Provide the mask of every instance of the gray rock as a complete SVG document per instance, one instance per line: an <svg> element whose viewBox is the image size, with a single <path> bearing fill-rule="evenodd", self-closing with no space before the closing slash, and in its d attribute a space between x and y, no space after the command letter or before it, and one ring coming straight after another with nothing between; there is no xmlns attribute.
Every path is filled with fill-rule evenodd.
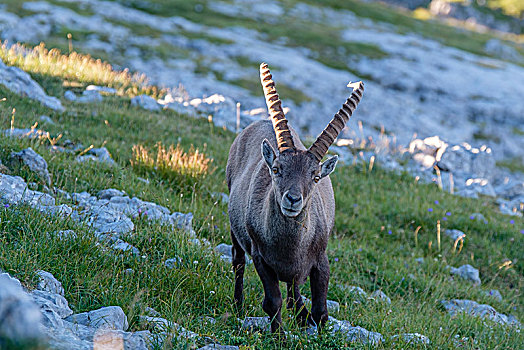
<svg viewBox="0 0 524 350"><path fill-rule="evenodd" d="M0 84L5 86L9 90L16 94L38 101L45 106L54 110L63 111L64 109L59 99L47 95L40 85L31 78L29 74L15 67L6 66L0 59Z"/></svg>
<svg viewBox="0 0 524 350"><path fill-rule="evenodd" d="M149 316L157 317L161 315L160 312L159 312L154 309L150 307L146 307L144 311L148 317Z"/></svg>
<svg viewBox="0 0 524 350"><path fill-rule="evenodd" d="M503 299L501 294L498 290L494 289L490 289L492 290L486 291L485 290L484 294L498 301L502 302Z"/></svg>
<svg viewBox="0 0 524 350"><path fill-rule="evenodd" d="M76 239L77 238L77 234L75 231L71 230L61 230L63 231L59 231L53 232L49 234L51 237L55 237L60 240Z"/></svg>
<svg viewBox="0 0 524 350"><path fill-rule="evenodd" d="M4 136L21 138L36 139L47 138L48 135L49 137L49 133L35 128L26 128L22 129L14 128L12 129L7 129L2 132Z"/></svg>
<svg viewBox="0 0 524 350"><path fill-rule="evenodd" d="M86 87L86 91L93 91L102 92L108 94L116 94L117 92L117 90L113 88L106 87L102 86L90 85Z"/></svg>
<svg viewBox="0 0 524 350"><path fill-rule="evenodd" d="M60 281L57 280L51 273L41 270L36 272L39 277L39 281L37 285L37 289L59 295L64 296L64 289Z"/></svg>
<svg viewBox="0 0 524 350"><path fill-rule="evenodd" d="M70 322L62 321L62 326L57 328L50 326L44 328L47 338L47 342L50 348L58 350L68 350L72 349L85 350L92 350L93 346L92 339L88 340L84 340L80 338L70 329L66 326Z"/></svg>
<svg viewBox="0 0 524 350"><path fill-rule="evenodd" d="M270 321L269 317L247 317L243 320L242 325L242 329L245 330L253 332L255 331L259 331L266 332L270 330Z"/></svg>
<svg viewBox="0 0 524 350"><path fill-rule="evenodd" d="M108 200L112 198L113 197L123 196L126 195L122 191L114 189L107 189L100 191L97 195L99 199L106 199Z"/></svg>
<svg viewBox="0 0 524 350"><path fill-rule="evenodd" d="M23 289L19 281L6 273L0 273L0 338L3 337L17 341L23 342L28 341L41 340L43 337L40 326L42 318L38 305L35 304L27 293Z"/></svg>
<svg viewBox="0 0 524 350"><path fill-rule="evenodd" d="M392 336L391 339L394 343L400 339L407 344L418 344L429 345L431 342L429 338L424 335L417 333L402 333L404 334L396 335Z"/></svg>
<svg viewBox="0 0 524 350"><path fill-rule="evenodd" d="M166 267L172 269L181 266L182 262L182 259L179 257L174 257L176 258L171 258L166 260L164 263L164 264Z"/></svg>
<svg viewBox="0 0 524 350"><path fill-rule="evenodd" d="M140 323L148 327L155 332L168 332L175 327L176 324L173 322L171 322L164 318L152 316L140 316L139 319Z"/></svg>
<svg viewBox="0 0 524 350"><path fill-rule="evenodd" d="M68 192L61 189L55 187L54 190L57 197L61 197L66 200L70 200L72 199L71 196Z"/></svg>
<svg viewBox="0 0 524 350"><path fill-rule="evenodd" d="M468 264L464 265L463 265L458 268L452 267L450 269L450 273L456 275L477 285L481 285L481 281L479 277L479 270L475 268Z"/></svg>
<svg viewBox="0 0 524 350"><path fill-rule="evenodd" d="M149 350L149 345L150 333L146 331L137 332L133 333L120 330L105 330L101 332L96 332L93 336L93 342L97 346L94 348L107 349L144 350Z"/></svg>
<svg viewBox="0 0 524 350"><path fill-rule="evenodd" d="M34 207L39 210L43 213L47 215L66 217L72 216L73 210L70 206L64 204L56 206L57 205L39 205Z"/></svg>
<svg viewBox="0 0 524 350"><path fill-rule="evenodd" d="M55 123L49 116L45 115L41 115L39 118L40 121L46 123L50 125L54 125Z"/></svg>
<svg viewBox="0 0 524 350"><path fill-rule="evenodd" d="M470 219L485 222L483 223L487 223L488 222L483 214L479 213L474 213L470 215Z"/></svg>
<svg viewBox="0 0 524 350"><path fill-rule="evenodd" d="M337 302L332 300L328 300L326 301L327 305L327 308L329 313L338 313L340 310L340 304Z"/></svg>
<svg viewBox="0 0 524 350"><path fill-rule="evenodd" d="M192 233L192 220L193 216L191 213L185 214L176 212L172 213L166 208L151 202L143 201L135 197L131 198L123 195L120 191L112 189L100 191L101 200L87 193L73 193L72 198L85 209L81 213L83 219L90 225L96 229L97 233L115 233L119 235L125 233L130 233L134 228L134 224L129 217L140 217L149 220L159 221L164 224L174 226Z"/></svg>
<svg viewBox="0 0 524 350"><path fill-rule="evenodd" d="M504 59L517 61L522 60L522 57L518 51L514 48L501 42L499 39L494 38L487 41L485 45L485 51L489 53L497 56Z"/></svg>
<svg viewBox="0 0 524 350"><path fill-rule="evenodd" d="M47 163L43 157L38 154L31 148L27 148L19 152L12 152L10 156L10 162L13 164L21 164L25 165L32 171L38 174L46 183L46 184L50 185L51 181Z"/></svg>
<svg viewBox="0 0 524 350"><path fill-rule="evenodd" d="M76 95L73 91L69 90L67 90L64 94L64 98L69 101L73 101L72 102L77 100L77 96Z"/></svg>
<svg viewBox="0 0 524 350"><path fill-rule="evenodd" d="M69 316L73 314L73 312L69 306L67 301L62 295L45 291L39 290L35 290L30 293L35 303L42 307L48 307L52 309L60 318L64 318Z"/></svg>
<svg viewBox="0 0 524 350"><path fill-rule="evenodd" d="M326 300L327 308L329 313L338 313L340 310L340 305L338 302L331 300ZM303 296L302 295L302 299L305 305L309 306L312 304L311 300Z"/></svg>
<svg viewBox="0 0 524 350"><path fill-rule="evenodd" d="M80 97L77 97L76 100L77 103L94 103L101 102L103 99L102 95L96 90L85 90Z"/></svg>
<svg viewBox="0 0 524 350"><path fill-rule="evenodd" d="M215 251L220 254L220 259L227 263L233 264L232 263L232 253L231 248L232 250L232 245L224 244L226 243L222 243L215 247ZM250 264L252 263L252 259L248 256L246 254L246 264Z"/></svg>
<svg viewBox="0 0 524 350"><path fill-rule="evenodd" d="M441 171L445 171L460 174L462 173L473 174L475 178L483 178L489 180L493 179L495 166L495 160L491 151L489 153L487 148L483 151L477 149L477 151L473 152L473 148L462 145L451 145L446 148L437 164Z"/></svg>
<svg viewBox="0 0 524 350"><path fill-rule="evenodd" d="M473 189L469 188L463 188L465 189L461 189L453 193L455 194L455 195L466 198L474 198L474 199L478 198L478 192Z"/></svg>
<svg viewBox="0 0 524 350"><path fill-rule="evenodd" d="M199 238L191 238L187 241L197 247L202 248L210 248L210 243L207 239L203 238L197 239Z"/></svg>
<svg viewBox="0 0 524 350"><path fill-rule="evenodd" d="M83 325L88 327L119 330L127 330L128 326L127 316L119 306L108 306L110 307L105 307L95 310L78 314L74 314L66 318L67 321L76 324Z"/></svg>
<svg viewBox="0 0 524 350"><path fill-rule="evenodd" d="M144 109L152 111L156 111L161 109L161 107L155 99L147 95L141 95L139 96L133 97L131 100L131 105L133 106L137 106Z"/></svg>
<svg viewBox="0 0 524 350"><path fill-rule="evenodd" d="M376 301L378 302L382 302L387 304L391 304L391 300L384 292L380 290L376 290L369 296L372 298Z"/></svg>
<svg viewBox="0 0 524 350"><path fill-rule="evenodd" d="M519 211L519 209L520 205L513 205L513 202L506 201L502 201L504 202L500 203L499 209L501 213L505 215L522 217L523 215L522 211Z"/></svg>
<svg viewBox="0 0 524 350"><path fill-rule="evenodd" d="M453 316L459 313L465 313L473 316L482 318L489 319L494 322L498 323L502 325L512 325L517 327L521 327L520 322L516 318L512 316L508 316L497 312L492 306L485 304L479 304L475 302L470 300L453 299L451 300L442 300L441 303L448 313Z"/></svg>
<svg viewBox="0 0 524 350"><path fill-rule="evenodd" d="M369 331L361 327L357 326L355 327L351 326L350 322L342 320L335 323L332 328L332 333L340 333L344 335L347 341L352 343L354 342L358 343L365 344L377 345L384 341L383 337L380 333L376 332Z"/></svg>
<svg viewBox="0 0 524 350"><path fill-rule="evenodd" d="M41 206L51 206L55 204L54 198L49 195L37 191L33 191L27 188L27 185L21 177L17 176L12 176L0 173L0 202L7 206L25 203L33 207L37 208Z"/></svg>
<svg viewBox="0 0 524 350"><path fill-rule="evenodd" d="M446 229L444 232L445 235L449 237L454 241L455 241L460 238L465 242L466 236L467 235L463 232L457 229Z"/></svg>
<svg viewBox="0 0 524 350"><path fill-rule="evenodd" d="M352 299L356 299L354 301L355 303L359 303L364 301L368 299L368 294L361 288L357 286L340 286L343 290L347 292L349 297Z"/></svg>
<svg viewBox="0 0 524 350"><path fill-rule="evenodd" d="M193 214L191 213L187 213L187 214L176 212L175 212L170 215L169 220L173 225L180 229L182 229L188 232L194 231L193 230L192 226Z"/></svg>
<svg viewBox="0 0 524 350"><path fill-rule="evenodd" d="M77 156L76 161L80 162L91 161L96 161L100 162L105 163L112 166L116 164L108 150L104 147L100 147L102 148L93 148L88 151L86 155Z"/></svg>
<svg viewBox="0 0 524 350"><path fill-rule="evenodd" d="M51 336L53 349L94 349L92 348L103 349L147 350L151 337L150 331L141 331L132 333L119 330L104 328L95 328L86 326L81 324L64 321L64 328L57 332Z"/></svg>
<svg viewBox="0 0 524 350"><path fill-rule="evenodd" d="M40 303L40 309L42 316L42 325L47 328L53 328L58 329L63 328L64 321L56 311L52 304L48 303Z"/></svg>
<svg viewBox="0 0 524 350"><path fill-rule="evenodd" d="M91 209L88 213L87 223L95 229L97 233L115 233L119 235L132 232L134 229L134 225L132 221L125 215L114 210L106 209L102 207L96 207Z"/></svg>
<svg viewBox="0 0 524 350"><path fill-rule="evenodd" d="M215 247L215 249L219 254L231 257L232 255L232 245L224 244L226 243L222 243Z"/></svg>
<svg viewBox="0 0 524 350"><path fill-rule="evenodd" d="M136 256L140 256L140 252L137 248L126 242L120 239L119 238L116 242L111 245L112 249L124 252L129 252L134 255Z"/></svg>

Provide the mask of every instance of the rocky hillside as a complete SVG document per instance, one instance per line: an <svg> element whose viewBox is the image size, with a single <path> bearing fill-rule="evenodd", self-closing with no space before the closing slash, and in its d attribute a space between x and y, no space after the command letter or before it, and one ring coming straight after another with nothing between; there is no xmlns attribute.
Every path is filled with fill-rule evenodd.
<svg viewBox="0 0 524 350"><path fill-rule="evenodd" d="M460 22L450 25L422 11L407 12L379 4L354 1L271 1L134 1L9 1L0 4L0 38L7 40L0 49L0 271L0 348L106 349L189 348L283 348L267 331L268 322L261 307L261 284L252 266L246 268L246 311L237 315L233 310L225 164L236 131L266 115L258 81L258 62L269 62L290 119L306 143L320 131L347 97L346 82L361 79L367 83L364 98L343 137L331 148L346 161L332 176L337 200L336 227L327 250L332 270L329 294L330 328L319 336L315 329L302 330L284 313L289 348L522 348L521 322L524 318L523 278L524 144L524 50L519 36L490 31L475 31Z"/></svg>

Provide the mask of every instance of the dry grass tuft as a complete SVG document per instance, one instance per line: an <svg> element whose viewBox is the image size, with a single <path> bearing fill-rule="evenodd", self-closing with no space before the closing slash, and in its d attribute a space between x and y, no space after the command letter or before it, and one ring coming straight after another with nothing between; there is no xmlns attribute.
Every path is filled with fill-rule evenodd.
<svg viewBox="0 0 524 350"><path fill-rule="evenodd" d="M68 55L63 54L57 49L48 50L43 43L33 48L28 48L20 44L9 45L5 41L0 47L0 58L8 65L17 67L27 72L57 77L67 80L81 83L101 85L116 88L119 95L123 95L134 96L142 94L150 95L157 98L162 96L166 92L148 84L146 75L140 74L132 74L126 69L122 71L116 71L110 64L94 58L88 55L72 52Z"/></svg>
<svg viewBox="0 0 524 350"><path fill-rule="evenodd" d="M171 144L168 149L160 143L156 144L156 155L145 147L141 145L134 145L132 149L133 156L131 160L131 165L140 172L145 173L154 173L167 180L176 182L178 186L184 187L188 186L192 187L196 185L212 171L211 167L212 159L208 158L197 149L192 146L186 153L179 144L175 147Z"/></svg>

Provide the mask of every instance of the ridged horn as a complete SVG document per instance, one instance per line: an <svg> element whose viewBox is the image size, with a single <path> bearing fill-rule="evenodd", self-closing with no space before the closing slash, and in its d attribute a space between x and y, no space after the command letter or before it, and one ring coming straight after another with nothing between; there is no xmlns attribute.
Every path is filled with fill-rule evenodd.
<svg viewBox="0 0 524 350"><path fill-rule="evenodd" d="M276 90L275 84L267 64L263 62L260 66L260 77L268 110L273 126L276 135L279 152L295 149L291 133L287 124L287 120L283 111L280 98Z"/></svg>
<svg viewBox="0 0 524 350"><path fill-rule="evenodd" d="M309 147L308 152L310 153L320 162L327 152L329 147L331 146L352 115L357 106L361 100L364 89L364 85L362 81L354 83L349 83L347 86L353 88L352 94L343 105L341 109L335 115L328 125L317 138L315 142Z"/></svg>

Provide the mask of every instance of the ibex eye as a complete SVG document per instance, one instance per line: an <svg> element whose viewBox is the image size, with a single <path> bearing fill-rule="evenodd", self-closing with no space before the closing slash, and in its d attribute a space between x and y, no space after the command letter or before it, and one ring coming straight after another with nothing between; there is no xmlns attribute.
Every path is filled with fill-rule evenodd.
<svg viewBox="0 0 524 350"><path fill-rule="evenodd" d="M314 180L315 183L318 183L320 179L320 176L316 175L318 176L315 176L313 180Z"/></svg>
<svg viewBox="0 0 524 350"><path fill-rule="evenodd" d="M277 174L278 172L278 168L277 167L273 167L272 170L274 174Z"/></svg>

